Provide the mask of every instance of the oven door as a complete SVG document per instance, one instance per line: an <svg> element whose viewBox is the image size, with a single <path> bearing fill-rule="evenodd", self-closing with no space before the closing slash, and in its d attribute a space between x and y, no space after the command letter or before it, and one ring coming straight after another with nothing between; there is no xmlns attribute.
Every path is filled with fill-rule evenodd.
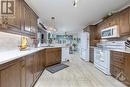
<svg viewBox="0 0 130 87"><path fill-rule="evenodd" d="M94 64L99 65L100 65L100 61L101 55L100 56L101 49L95 48L94 51Z"/></svg>
<svg viewBox="0 0 130 87"><path fill-rule="evenodd" d="M101 54L102 56L100 60L100 65L105 68L109 68L110 63L109 65L110 58L110 54L109 50L103 50L102 53L104 54Z"/></svg>

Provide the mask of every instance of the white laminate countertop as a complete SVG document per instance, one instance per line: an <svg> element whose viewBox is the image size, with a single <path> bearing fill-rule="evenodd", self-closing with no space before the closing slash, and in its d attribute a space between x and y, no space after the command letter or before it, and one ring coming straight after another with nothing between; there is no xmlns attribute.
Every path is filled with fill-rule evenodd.
<svg viewBox="0 0 130 87"><path fill-rule="evenodd" d="M121 50L119 49L109 49L112 51L124 52L125 53L130 53L130 49Z"/></svg>
<svg viewBox="0 0 130 87"><path fill-rule="evenodd" d="M130 49L123 49L125 50L117 49L107 49L107 50L120 52L129 53L130 53ZM96 49L98 48L96 47L92 47Z"/></svg>
<svg viewBox="0 0 130 87"><path fill-rule="evenodd" d="M96 48L96 46L90 46L90 48Z"/></svg>
<svg viewBox="0 0 130 87"><path fill-rule="evenodd" d="M37 48L33 48L29 50L24 51L16 50L8 51L4 52L0 52L0 65L11 61L25 56L30 54L33 53L37 52L44 49L51 48L61 48L59 47L41 47Z"/></svg>

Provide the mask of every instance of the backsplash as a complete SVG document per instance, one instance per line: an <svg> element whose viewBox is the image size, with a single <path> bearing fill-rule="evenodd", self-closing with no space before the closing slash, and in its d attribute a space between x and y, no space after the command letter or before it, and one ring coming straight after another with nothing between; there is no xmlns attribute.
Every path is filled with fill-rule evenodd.
<svg viewBox="0 0 130 87"><path fill-rule="evenodd" d="M8 51L12 50L16 50L20 48L17 47L20 45L21 41L21 36L19 35L12 34L8 33L0 32L0 52ZM30 40L29 37L28 39Z"/></svg>

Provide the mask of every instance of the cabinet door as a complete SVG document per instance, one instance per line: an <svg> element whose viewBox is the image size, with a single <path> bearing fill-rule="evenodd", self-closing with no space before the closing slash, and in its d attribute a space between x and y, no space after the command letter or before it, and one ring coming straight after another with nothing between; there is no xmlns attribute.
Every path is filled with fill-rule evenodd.
<svg viewBox="0 0 130 87"><path fill-rule="evenodd" d="M45 55L44 50L42 50L39 52L40 62L40 70L42 73L42 71L45 67Z"/></svg>
<svg viewBox="0 0 130 87"><path fill-rule="evenodd" d="M44 70L45 68L45 62L46 58L45 54L45 50L40 51L43 53L41 53L42 55L42 64Z"/></svg>
<svg viewBox="0 0 130 87"><path fill-rule="evenodd" d="M117 77L120 73L124 73L125 65L126 61L125 63L125 53L116 51L111 51L110 65L111 66L110 71L112 75L112 76Z"/></svg>
<svg viewBox="0 0 130 87"><path fill-rule="evenodd" d="M54 57L53 53L47 52L46 55L46 66L54 65L53 64Z"/></svg>
<svg viewBox="0 0 130 87"><path fill-rule="evenodd" d="M34 67L34 79L36 79L38 75L38 63L39 65L38 58L38 54L36 52L34 56L34 62L33 60L34 64L33 63Z"/></svg>
<svg viewBox="0 0 130 87"><path fill-rule="evenodd" d="M123 11L120 15L120 35L125 35L129 34L130 30L129 23L129 12L130 11L127 10Z"/></svg>
<svg viewBox="0 0 130 87"><path fill-rule="evenodd" d="M21 72L21 66L19 62L15 64L11 66L10 66L3 70L1 70L0 75L1 79L0 77L1 85L0 87L22 87L20 86L21 84L20 83L21 79L20 81L21 75L20 76ZM28 85L28 87L29 87L29 86Z"/></svg>
<svg viewBox="0 0 130 87"><path fill-rule="evenodd" d="M56 64L61 62L61 48L49 48L51 49L46 49L45 56L46 54L46 66L48 66Z"/></svg>
<svg viewBox="0 0 130 87"><path fill-rule="evenodd" d="M41 56L41 52L40 50L37 54L38 58L37 56L38 63L38 67L37 65L38 71L38 75L40 75L42 70L42 59L41 61L42 54Z"/></svg>
<svg viewBox="0 0 130 87"><path fill-rule="evenodd" d="M94 63L94 48L90 48L90 62L93 63Z"/></svg>
<svg viewBox="0 0 130 87"><path fill-rule="evenodd" d="M95 39L98 40L101 38L101 31L103 28L102 24L101 23L97 25L97 28L96 33L97 31Z"/></svg>
<svg viewBox="0 0 130 87"><path fill-rule="evenodd" d="M21 63L21 87L26 87L25 84L26 86L26 81L25 74L26 76L25 67L25 58Z"/></svg>
<svg viewBox="0 0 130 87"><path fill-rule="evenodd" d="M55 63L60 63L61 61L61 51L60 50L56 52L55 55Z"/></svg>
<svg viewBox="0 0 130 87"><path fill-rule="evenodd" d="M26 56L26 66L25 64L26 70L26 87L31 87L31 86L33 82L33 54L29 54L31 55Z"/></svg>
<svg viewBox="0 0 130 87"><path fill-rule="evenodd" d="M15 0L15 11L14 9L15 13L14 12L15 15L11 17L9 15L8 18L8 24L12 26L9 27L13 29L14 27L20 29L21 29L21 4L22 0Z"/></svg>
<svg viewBox="0 0 130 87"><path fill-rule="evenodd" d="M30 31L34 33L36 33L38 29L37 26L37 18L34 14L32 11L30 15L32 16L30 16L31 18L30 17L31 25L31 30Z"/></svg>
<svg viewBox="0 0 130 87"><path fill-rule="evenodd" d="M25 23L24 27L25 25L24 31L26 31L30 32L31 28L30 17L30 12L27 6L25 4L24 7L25 5L24 10L24 18L25 16L24 21L24 25Z"/></svg>
<svg viewBox="0 0 130 87"><path fill-rule="evenodd" d="M130 66L130 54L127 54L125 60L126 64L125 65L125 73L129 82L130 85L130 68L129 70Z"/></svg>
<svg viewBox="0 0 130 87"><path fill-rule="evenodd" d="M108 23L109 27L116 25L119 26L119 14L118 16L117 14L112 16L107 20L109 20Z"/></svg>

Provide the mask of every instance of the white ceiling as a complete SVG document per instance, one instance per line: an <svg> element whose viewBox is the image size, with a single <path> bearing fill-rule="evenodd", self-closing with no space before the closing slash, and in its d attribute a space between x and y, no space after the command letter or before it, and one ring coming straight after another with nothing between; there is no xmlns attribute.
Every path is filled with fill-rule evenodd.
<svg viewBox="0 0 130 87"><path fill-rule="evenodd" d="M77 8L73 7L73 1L75 0L26 0L26 2L30 5L43 21L46 25L51 18L51 17L55 17L56 19L56 26L58 31L61 32L76 32L80 31L86 26L90 24L94 23L103 17L109 12L118 10L126 5L130 2L130 0L80 0Z"/></svg>

